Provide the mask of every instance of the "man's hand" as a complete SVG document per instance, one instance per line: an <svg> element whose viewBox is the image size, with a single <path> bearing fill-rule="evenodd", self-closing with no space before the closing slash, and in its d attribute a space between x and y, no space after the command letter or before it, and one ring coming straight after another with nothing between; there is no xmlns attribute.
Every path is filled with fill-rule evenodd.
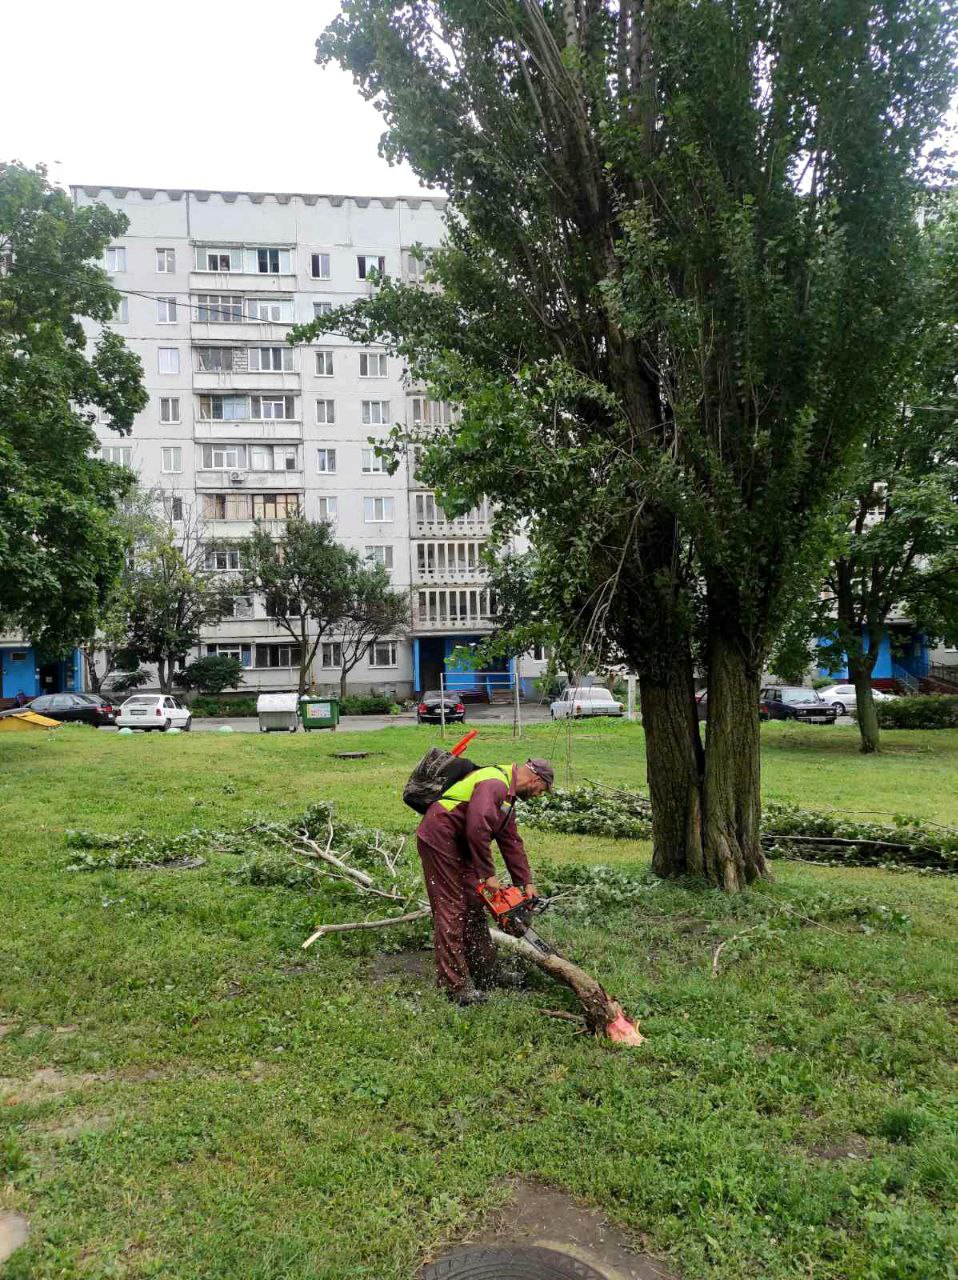
<svg viewBox="0 0 958 1280"><path fill-rule="evenodd" d="M529 883L524 886L524 893L531 898L537 898L539 895L536 887L534 883Z"/></svg>
<svg viewBox="0 0 958 1280"><path fill-rule="evenodd" d="M482 883L489 889L494 891L502 889L502 884L500 880L497 876L490 876Z"/></svg>

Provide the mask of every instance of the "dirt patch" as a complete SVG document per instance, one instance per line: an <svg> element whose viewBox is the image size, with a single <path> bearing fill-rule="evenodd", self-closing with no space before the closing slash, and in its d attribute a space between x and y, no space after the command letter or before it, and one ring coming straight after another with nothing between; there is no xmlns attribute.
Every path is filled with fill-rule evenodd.
<svg viewBox="0 0 958 1280"><path fill-rule="evenodd" d="M817 1145L806 1148L807 1154L821 1160L834 1161L852 1159L868 1159L872 1155L868 1144L864 1138L857 1134L851 1134L838 1143L826 1145Z"/></svg>
<svg viewBox="0 0 958 1280"><path fill-rule="evenodd" d="M21 1215L11 1211L0 1211L0 1264L4 1263L14 1252L27 1242L30 1230L28 1220Z"/></svg>
<svg viewBox="0 0 958 1280"><path fill-rule="evenodd" d="M109 1114L96 1114L78 1115L60 1124L46 1128L44 1132L48 1137L59 1140L70 1140L89 1134L101 1133L108 1129L113 1123L113 1118Z"/></svg>
<svg viewBox="0 0 958 1280"><path fill-rule="evenodd" d="M40 1069L27 1079L0 1078L0 1101L5 1105L13 1105L46 1101L51 1098L104 1081L105 1076L89 1073L64 1073L55 1068L49 1067Z"/></svg>
<svg viewBox="0 0 958 1280"><path fill-rule="evenodd" d="M512 1182L510 1198L479 1231L460 1244L472 1246L502 1246L508 1244L551 1249L592 1267L606 1280L676 1280L675 1275L649 1254L636 1251L624 1233L609 1225L598 1211L555 1189L525 1180Z"/></svg>
<svg viewBox="0 0 958 1280"><path fill-rule="evenodd" d="M434 953L430 950L416 950L393 953L378 954L371 959L368 974L372 981L378 984L389 982L412 983L418 987L435 985L435 968Z"/></svg>

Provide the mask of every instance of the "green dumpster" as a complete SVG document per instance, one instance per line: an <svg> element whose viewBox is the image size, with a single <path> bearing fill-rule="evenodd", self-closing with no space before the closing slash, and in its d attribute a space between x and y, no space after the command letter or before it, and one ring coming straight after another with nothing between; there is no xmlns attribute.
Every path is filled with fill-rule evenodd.
<svg viewBox="0 0 958 1280"><path fill-rule="evenodd" d="M335 730L339 721L339 699L336 695L328 696L305 694L300 697L299 704L300 716L305 730L327 728Z"/></svg>

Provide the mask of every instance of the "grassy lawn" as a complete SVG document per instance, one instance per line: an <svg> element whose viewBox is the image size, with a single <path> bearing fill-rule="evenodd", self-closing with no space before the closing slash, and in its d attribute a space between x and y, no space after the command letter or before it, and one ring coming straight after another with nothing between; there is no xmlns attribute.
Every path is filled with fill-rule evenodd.
<svg viewBox="0 0 958 1280"><path fill-rule="evenodd" d="M3 1278L160 1277L171 1280L407 1280L440 1245L463 1237L502 1197L507 1175L531 1177L579 1195L661 1256L683 1280L806 1277L822 1280L930 1280L958 1276L958 948L958 883L951 879L776 862L776 882L734 902L710 891L645 882L625 908L548 916L541 926L641 1018L647 1045L625 1052L588 1040L537 1010L569 1003L553 989L497 996L482 1010L457 1011L420 981L373 981L372 956L384 947L421 947L426 930L325 940L307 954L298 947L325 907L294 890L234 884L235 857L214 854L200 871L67 873L66 829L177 831L239 824L252 813L289 814L331 797L348 817L400 831L415 825L398 797L406 772L437 732L403 727L369 734L117 736L80 728L0 737L3 896L0 981L0 1208L17 1208L32 1220L32 1242L9 1261ZM958 732L887 732L881 757L859 757L854 729L764 725L764 793L812 807L909 814L958 825ZM553 757L560 779L644 784L642 729L610 724L528 730L521 752ZM910 918L897 926L761 929L725 950L719 978L709 976L714 946L785 905L795 910L826 895L892 907ZM527 830L531 861L613 863L642 873L647 846ZM488 727L472 754L487 761L513 757L509 731ZM334 760L334 750L374 751L364 762Z"/></svg>

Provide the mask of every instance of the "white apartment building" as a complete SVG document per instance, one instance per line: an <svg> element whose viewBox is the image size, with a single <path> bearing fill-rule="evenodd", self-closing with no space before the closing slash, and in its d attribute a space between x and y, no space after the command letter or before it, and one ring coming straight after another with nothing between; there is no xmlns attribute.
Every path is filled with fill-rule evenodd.
<svg viewBox="0 0 958 1280"><path fill-rule="evenodd" d="M390 477L368 442L400 422L408 425L444 421L448 408L430 401L406 379L401 363L377 347L361 347L331 333L307 348L286 346L289 327L371 292L370 272L416 281L422 268L410 250L442 241L444 200L433 198L362 198L350 196L130 188L82 185L71 188L77 205L99 202L126 214L128 232L107 249L105 266L122 297L113 325L142 360L150 400L127 439L98 428L104 456L136 470L144 487L161 491L174 521L194 521L211 544L208 564L227 575L239 567L235 545L263 520L278 532L291 512L332 521L341 542L386 565L396 587L411 592L410 633L383 640L350 675L350 689L394 691L398 697L437 686L441 669L452 687L483 689L485 676L443 665L454 647L488 634L495 606L478 559L489 525L486 506L451 521L405 465ZM233 617L204 633L196 655L233 653L247 669L243 685L251 690L294 687L298 660L288 635L267 619L260 602L236 595ZM317 653L312 675L319 687L339 683L337 642L331 638ZM543 663L526 660L523 675L541 670Z"/></svg>

